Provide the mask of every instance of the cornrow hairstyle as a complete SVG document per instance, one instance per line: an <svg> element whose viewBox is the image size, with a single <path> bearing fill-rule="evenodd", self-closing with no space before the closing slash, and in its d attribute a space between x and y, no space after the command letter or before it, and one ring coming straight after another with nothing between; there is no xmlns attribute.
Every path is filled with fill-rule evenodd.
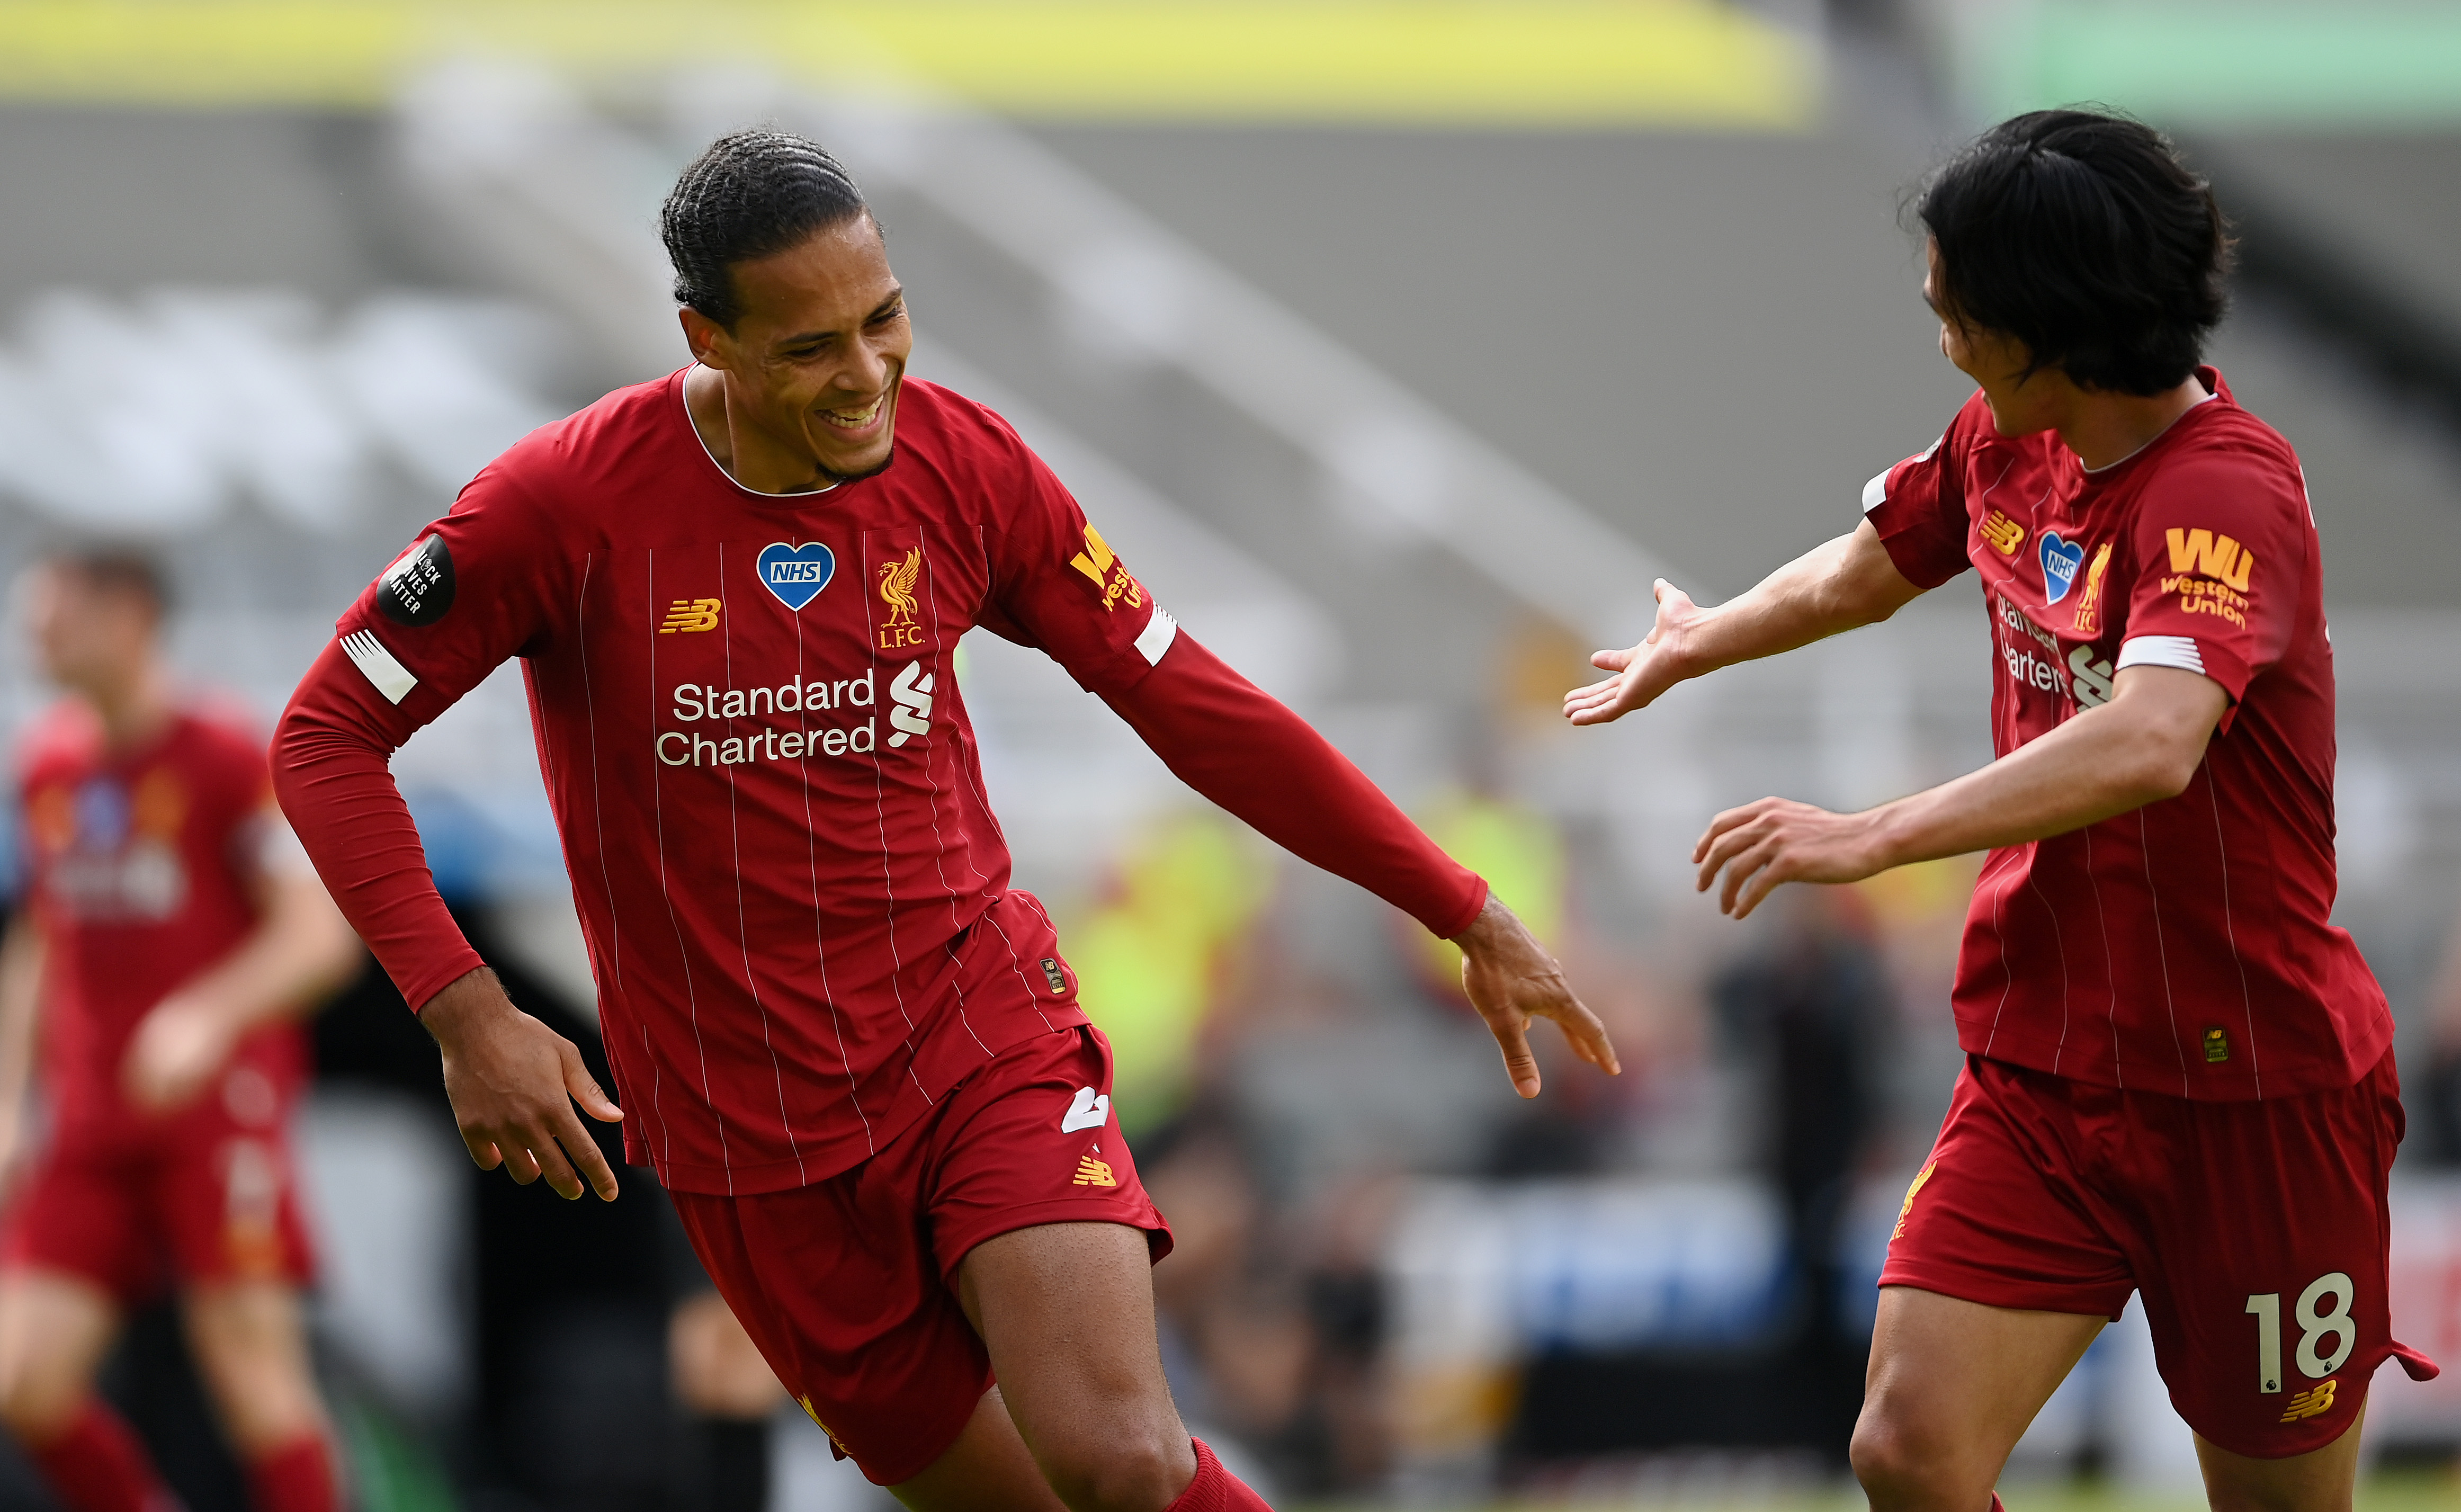
<svg viewBox="0 0 2461 1512"><path fill-rule="evenodd" d="M789 133L750 128L718 138L684 170L662 206L659 228L674 272L674 299L731 330L742 312L732 276L734 266L782 252L815 233L867 213L867 204L849 172L821 145Z"/></svg>
<svg viewBox="0 0 2461 1512"><path fill-rule="evenodd" d="M1915 210L1938 249L1943 313L1954 320L2007 334L2025 344L2031 373L2056 367L2084 388L2143 395L2162 393L2185 382L2200 359L2204 339L2226 312L2232 245L2210 183L2187 168L2170 140L2143 123L2081 108L2021 115L1988 130L1940 168L1919 194Z"/></svg>

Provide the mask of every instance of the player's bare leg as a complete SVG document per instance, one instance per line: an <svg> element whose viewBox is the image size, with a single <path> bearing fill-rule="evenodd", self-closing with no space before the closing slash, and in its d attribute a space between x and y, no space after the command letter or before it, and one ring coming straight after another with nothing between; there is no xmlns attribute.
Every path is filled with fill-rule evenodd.
<svg viewBox="0 0 2461 1512"><path fill-rule="evenodd" d="M2351 1512L2365 1414L2364 1406L2350 1427L2335 1442L2306 1454L2279 1459L2253 1459L2226 1451L2196 1435L2195 1443L2213 1512Z"/></svg>
<svg viewBox="0 0 2461 1512"><path fill-rule="evenodd" d="M200 1374L241 1458L252 1458L326 1430L326 1416L313 1381L301 1306L295 1289L283 1283L248 1282L197 1288L182 1298L183 1321Z"/></svg>
<svg viewBox="0 0 2461 1512"><path fill-rule="evenodd" d="M1068 1512L1021 1437L998 1387L984 1394L957 1441L921 1474L890 1489L900 1501L918 1512L945 1512L979 1508L983 1512Z"/></svg>
<svg viewBox="0 0 2461 1512"><path fill-rule="evenodd" d="M265 1512L322 1512L338 1504L329 1443L329 1421L315 1386L299 1293L287 1283L255 1281L195 1288L182 1296L183 1322L200 1374L247 1475L254 1503Z"/></svg>
<svg viewBox="0 0 2461 1512"><path fill-rule="evenodd" d="M23 1442L36 1446L67 1429L91 1395L96 1374L120 1325L119 1310L105 1292L84 1280L47 1271L17 1269L0 1276L0 1419Z"/></svg>
<svg viewBox="0 0 2461 1512"><path fill-rule="evenodd" d="M133 1512L174 1503L139 1437L93 1390L96 1371L121 1322L118 1309L104 1290L80 1278L50 1271L20 1268L0 1277L0 1416L63 1504L74 1512Z"/></svg>
<svg viewBox="0 0 2461 1512"><path fill-rule="evenodd" d="M1907 1287L1887 1287L1880 1293L1864 1407L1851 1440L1851 1460L1874 1512L1985 1512L2000 1473L2023 1432L2108 1320L2099 1316L1993 1308Z"/></svg>
<svg viewBox="0 0 2461 1512"><path fill-rule="evenodd" d="M1036 1226L1004 1234L974 1247L958 1268L959 1300L985 1343L1002 1389L984 1407L1000 1403L1033 1466L1069 1512L1163 1512L1186 1490L1199 1470L1196 1456L1170 1396L1159 1357L1146 1236L1122 1225L1078 1223ZM979 1410L955 1450L980 1475L1013 1477L1016 1463L988 1410ZM909 1501L919 1508L991 1505L971 1498L975 1486L987 1491L1001 1480L969 1478L973 1482L956 1501ZM950 1457L908 1485L935 1480ZM1053 1505L1029 1500L1005 1503L1022 1508Z"/></svg>

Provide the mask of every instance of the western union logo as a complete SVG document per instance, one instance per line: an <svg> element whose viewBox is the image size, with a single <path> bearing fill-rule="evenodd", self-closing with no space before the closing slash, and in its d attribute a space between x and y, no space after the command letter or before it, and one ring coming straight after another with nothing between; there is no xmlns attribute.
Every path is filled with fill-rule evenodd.
<svg viewBox="0 0 2461 1512"><path fill-rule="evenodd" d="M1102 609L1105 614L1118 607L1121 600L1125 599L1130 609L1143 607L1145 601L1145 588L1133 578L1099 530L1088 524L1085 528L1085 549L1069 558L1068 564L1085 575L1102 593Z"/></svg>
<svg viewBox="0 0 2461 1512"><path fill-rule="evenodd" d="M2321 1416L2332 1410L2334 1405L2338 1377L2328 1379L2311 1390L2295 1395L2279 1419L2281 1423L2292 1423L2302 1419Z"/></svg>
<svg viewBox="0 0 2461 1512"><path fill-rule="evenodd" d="M1086 1186L1116 1187L1118 1183L1112 1166L1089 1154L1081 1159L1072 1185Z"/></svg>
<svg viewBox="0 0 2461 1512"><path fill-rule="evenodd" d="M2013 555L2027 535L2026 527L2013 521L2001 511L1994 509L1980 528L1980 536L2003 556Z"/></svg>
<svg viewBox="0 0 2461 1512"><path fill-rule="evenodd" d="M2172 573L2194 573L2220 580L2241 594L2248 590L2254 561L2253 553L2227 535L2217 535L2204 528L2186 530L2174 527L2166 531L2170 564Z"/></svg>
<svg viewBox="0 0 2461 1512"><path fill-rule="evenodd" d="M677 600L674 602L659 628L659 633L702 632L717 628L721 607L721 600L705 598L691 600Z"/></svg>
<svg viewBox="0 0 2461 1512"><path fill-rule="evenodd" d="M1116 560L1116 555L1089 522L1083 532L1088 550L1072 557L1070 564L1096 584L1098 587L1107 587L1109 572Z"/></svg>

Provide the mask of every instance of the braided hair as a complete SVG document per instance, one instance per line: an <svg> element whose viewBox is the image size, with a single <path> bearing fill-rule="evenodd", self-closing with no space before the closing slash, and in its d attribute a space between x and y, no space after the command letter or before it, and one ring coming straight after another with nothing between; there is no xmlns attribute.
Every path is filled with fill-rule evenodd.
<svg viewBox="0 0 2461 1512"><path fill-rule="evenodd" d="M2071 109L2033 112L1995 125L1942 167L1924 189L1914 209L1939 250L1945 310L1963 322L2014 336L2029 349L2031 371L2055 367L2088 389L2137 394L2160 394L2185 381L2200 357L2202 342L2225 313L2232 247L2225 221L2208 182L2184 164L2171 142L2146 124L2091 111Z"/></svg>
<svg viewBox="0 0 2461 1512"><path fill-rule="evenodd" d="M734 266L782 252L811 235L867 213L867 205L849 172L820 144L789 133L749 128L718 138L685 169L661 207L660 233L674 271L674 299L731 331L742 311L732 275Z"/></svg>

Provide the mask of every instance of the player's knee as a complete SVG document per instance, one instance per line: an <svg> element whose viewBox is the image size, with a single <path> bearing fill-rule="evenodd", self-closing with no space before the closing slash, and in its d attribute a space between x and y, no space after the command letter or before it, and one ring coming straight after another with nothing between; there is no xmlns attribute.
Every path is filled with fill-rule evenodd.
<svg viewBox="0 0 2461 1512"><path fill-rule="evenodd" d="M1194 1452L1186 1433L1173 1422L1132 1425L1090 1421L1056 1441L1036 1444L1037 1458L1054 1492L1074 1512L1162 1512L1185 1488L1194 1472Z"/></svg>
<svg viewBox="0 0 2461 1512"><path fill-rule="evenodd" d="M1894 1415L1877 1409L1876 1404L1859 1417L1850 1443L1850 1462L1872 1507L1878 1512L1981 1503L1980 1499L1965 1495L1971 1475L1956 1446ZM1980 1499L1989 1497L1987 1480L1980 1487Z"/></svg>

